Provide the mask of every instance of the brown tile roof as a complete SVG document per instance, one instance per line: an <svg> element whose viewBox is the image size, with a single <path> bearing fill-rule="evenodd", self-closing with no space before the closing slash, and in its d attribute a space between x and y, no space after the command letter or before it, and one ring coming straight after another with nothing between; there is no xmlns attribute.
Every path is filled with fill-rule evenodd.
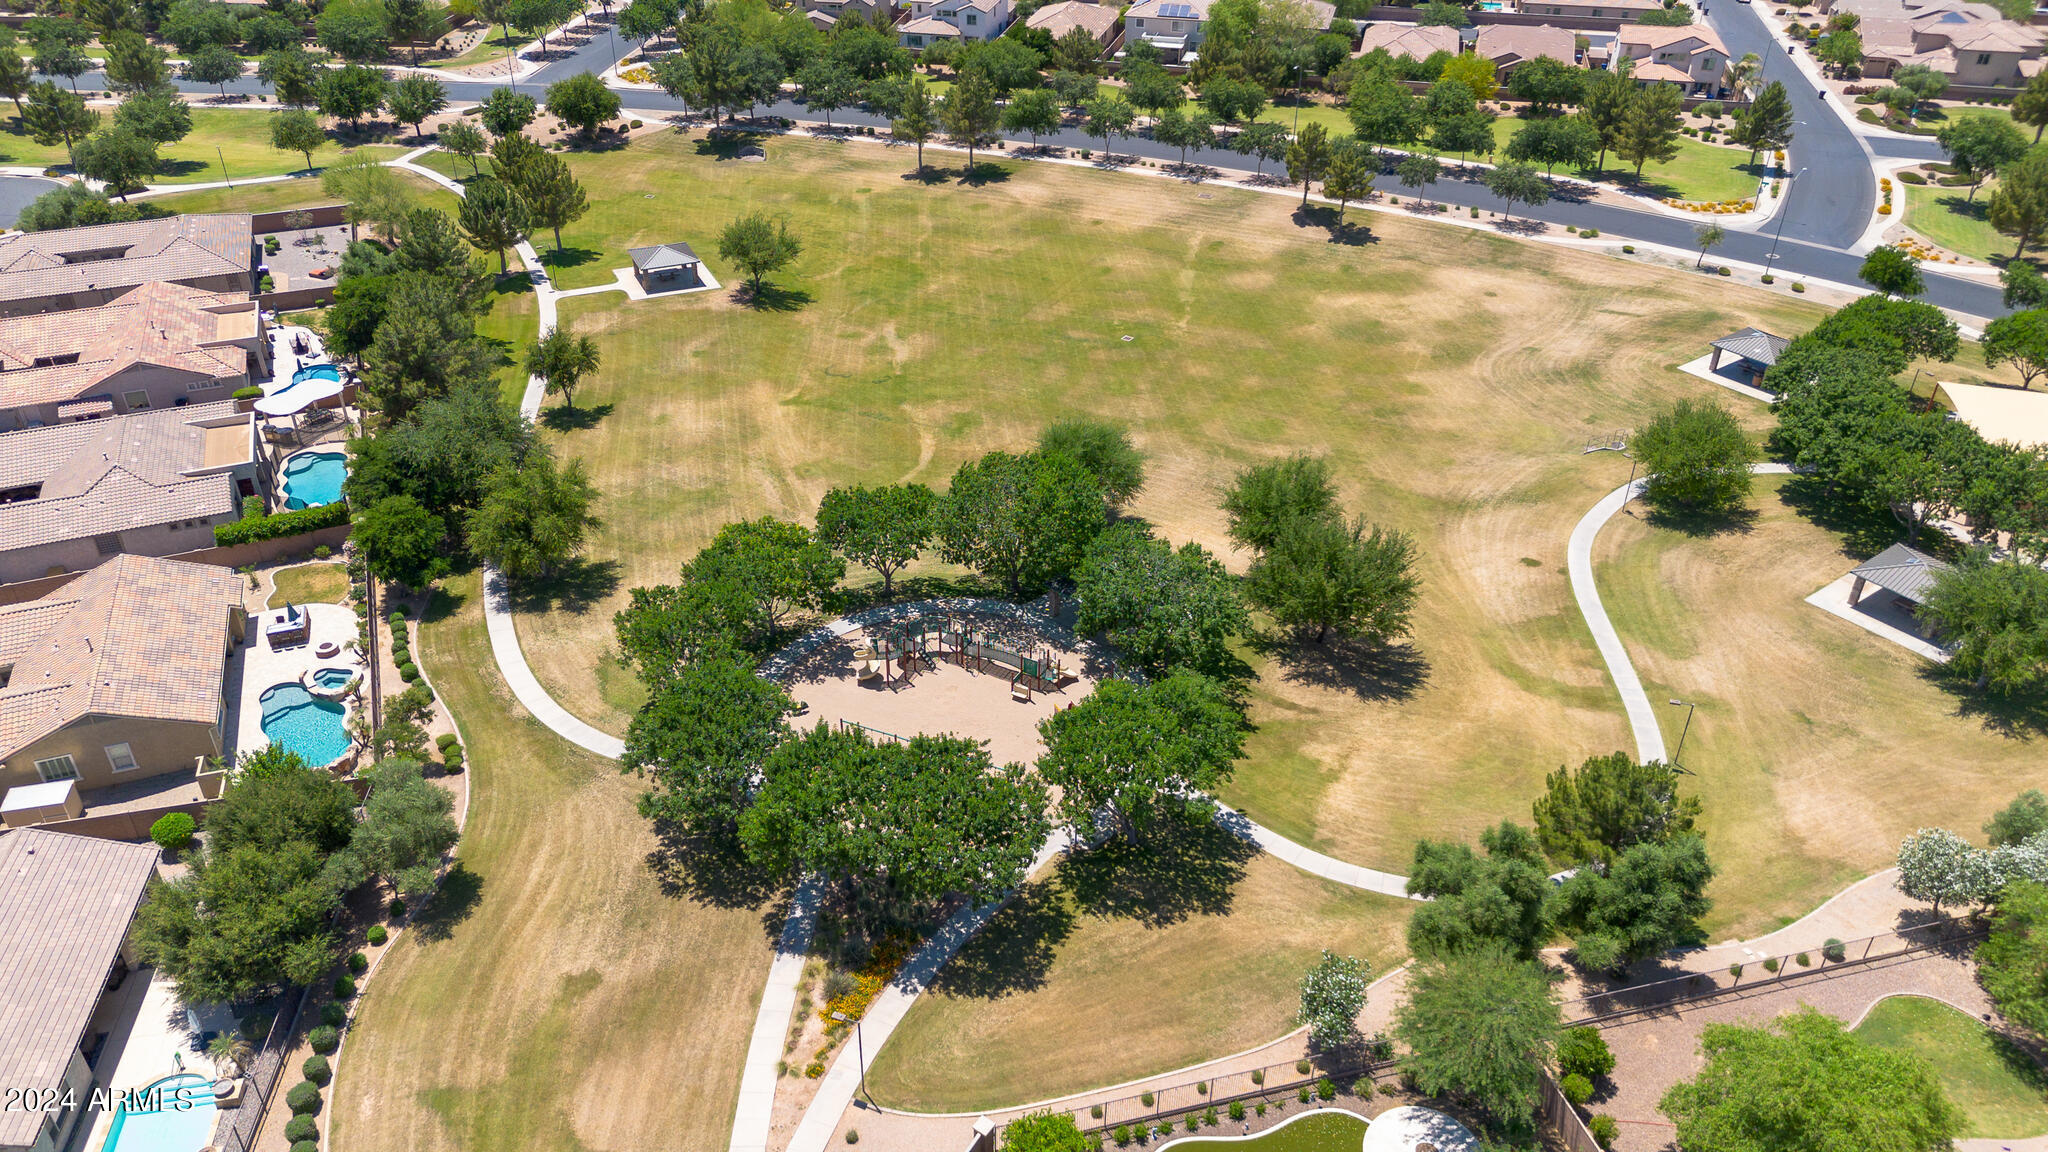
<svg viewBox="0 0 2048 1152"><path fill-rule="evenodd" d="M1027 27L1042 29L1056 39L1077 27L1085 28L1089 34L1099 40L1105 39L1116 22L1118 11L1116 7L1077 0L1062 0L1039 8L1026 19Z"/></svg>
<svg viewBox="0 0 2048 1152"><path fill-rule="evenodd" d="M236 293L212 293L161 281L146 283L107 306L0 319L0 410L65 401L88 394L115 375L139 365L160 366L199 379L225 379L247 374L250 354L242 346L218 345L237 324L223 311L246 310L248 296ZM49 358L73 358L69 363L47 364Z"/></svg>
<svg viewBox="0 0 2048 1152"><path fill-rule="evenodd" d="M1697 24L1678 26L1627 24L1616 30L1616 45L1622 50L1643 49L1642 55L1664 48L1682 45L1689 40L1698 42L1687 53L1692 56L1710 50L1727 56L1727 50L1717 34L1706 26Z"/></svg>
<svg viewBox="0 0 2048 1152"><path fill-rule="evenodd" d="M0 505L0 548L18 549L194 519L227 517L238 506L234 479L226 474L205 475L163 484L152 483L119 466L104 471L86 490L75 495Z"/></svg>
<svg viewBox="0 0 2048 1152"><path fill-rule="evenodd" d="M1499 63L1513 64L1546 56L1568 65L1574 63L1577 52L1575 34L1569 30L1548 25L1529 26L1487 25L1479 29L1475 42L1475 54Z"/></svg>
<svg viewBox="0 0 2048 1152"><path fill-rule="evenodd" d="M226 629L231 610L242 603L242 579L226 568L144 556L119 554L41 599L0 609L0 636L15 654L8 688L0 690L0 760L10 756L43 736L86 715L98 714L208 724L218 719L225 662Z"/></svg>
<svg viewBox="0 0 2048 1152"><path fill-rule="evenodd" d="M45 498L82 492L101 474L117 464L151 482L168 482L204 465L208 423L236 415L232 399L153 410L96 420L0 433L0 490L41 481Z"/></svg>
<svg viewBox="0 0 2048 1152"><path fill-rule="evenodd" d="M38 1090L58 1087L71 1055L79 1046L156 864L158 853L152 845L119 842L38 829L20 829L0 834L0 1085ZM43 1121L42 1112L12 1108L0 1112L0 1146L33 1146Z"/></svg>
<svg viewBox="0 0 2048 1152"><path fill-rule="evenodd" d="M85 291L127 288L153 281L183 281L252 271L254 263L250 217L246 214L201 214L11 235L0 238L0 301L30 300Z"/></svg>
<svg viewBox="0 0 2048 1152"><path fill-rule="evenodd" d="M1460 51L1460 37L1456 29L1442 26L1421 26L1389 22L1375 22L1365 25L1361 35L1361 43L1353 56L1369 54L1376 49L1384 48L1390 56L1405 56L1418 60L1425 60L1437 51L1455 54Z"/></svg>

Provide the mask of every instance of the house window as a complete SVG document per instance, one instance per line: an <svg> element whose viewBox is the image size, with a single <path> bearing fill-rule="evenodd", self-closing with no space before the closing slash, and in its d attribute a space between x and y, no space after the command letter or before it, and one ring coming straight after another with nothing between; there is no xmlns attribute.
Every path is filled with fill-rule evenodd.
<svg viewBox="0 0 2048 1152"><path fill-rule="evenodd" d="M222 381L215 379L187 382L187 392L195 392L215 389L221 386Z"/></svg>
<svg viewBox="0 0 2048 1152"><path fill-rule="evenodd" d="M107 745L104 749L114 772L125 772L135 770L139 765L132 753L131 746L126 742Z"/></svg>
<svg viewBox="0 0 2048 1152"><path fill-rule="evenodd" d="M53 781L75 779L78 775L75 762L69 754L35 761L35 766L41 778L45 781Z"/></svg>
<svg viewBox="0 0 2048 1152"><path fill-rule="evenodd" d="M129 410L142 410L150 407L147 391L137 390L124 393L124 402Z"/></svg>
<svg viewBox="0 0 2048 1152"><path fill-rule="evenodd" d="M112 556L120 553L122 549L121 537L118 533L97 535L93 537L97 553L102 556Z"/></svg>
<svg viewBox="0 0 2048 1152"><path fill-rule="evenodd" d="M1988 53L1979 53L1976 62L1979 66L1988 65L1991 61L1991 55Z"/></svg>
<svg viewBox="0 0 2048 1152"><path fill-rule="evenodd" d="M1133 26L1141 29L1145 26L1145 22L1143 18L1138 18L1131 21Z"/></svg>
<svg viewBox="0 0 2048 1152"><path fill-rule="evenodd" d="M1170 31L1177 33L1182 30L1181 25L1182 21L1175 20L1170 22Z"/></svg>
<svg viewBox="0 0 2048 1152"><path fill-rule="evenodd" d="M924 36L915 34L907 37L910 47L920 47L924 46Z"/></svg>
<svg viewBox="0 0 2048 1152"><path fill-rule="evenodd" d="M972 27L978 25L978 14L970 12L966 16L966 25Z"/></svg>

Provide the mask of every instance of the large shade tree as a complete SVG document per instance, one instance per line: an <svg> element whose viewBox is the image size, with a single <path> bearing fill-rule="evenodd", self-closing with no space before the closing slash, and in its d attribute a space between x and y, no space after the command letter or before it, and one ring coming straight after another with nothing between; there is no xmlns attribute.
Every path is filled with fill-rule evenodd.
<svg viewBox="0 0 2048 1152"><path fill-rule="evenodd" d="M1145 686L1118 679L1104 681L1086 700L1056 712L1039 726L1047 749L1038 762L1038 776L1063 790L1058 809L1061 820L1089 842L1108 835L1143 832L1163 813L1178 813L1203 802L1200 795L1228 780L1243 749L1245 725L1242 715L1216 682L1192 672L1178 672Z"/></svg>

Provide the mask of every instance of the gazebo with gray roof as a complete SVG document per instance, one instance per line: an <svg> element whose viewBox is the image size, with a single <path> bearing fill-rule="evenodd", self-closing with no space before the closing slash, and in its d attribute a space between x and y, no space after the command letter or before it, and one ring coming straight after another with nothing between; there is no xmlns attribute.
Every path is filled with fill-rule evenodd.
<svg viewBox="0 0 2048 1152"><path fill-rule="evenodd" d="M1712 357L1708 366L1709 371L1718 371L1724 356L1735 356L1744 373L1752 378L1752 382L1760 382L1769 369L1775 365L1779 356L1791 342L1787 339L1752 327L1746 327L1711 343Z"/></svg>
<svg viewBox="0 0 2048 1152"><path fill-rule="evenodd" d="M1874 584L1915 605L1921 604L1940 573L1950 570L1951 565L1901 543L1892 545L1852 571L1855 580L1848 597L1851 607L1860 601L1867 584Z"/></svg>
<svg viewBox="0 0 2048 1152"><path fill-rule="evenodd" d="M701 260L688 244L680 242L628 249L635 273L645 291L670 291L701 286Z"/></svg>

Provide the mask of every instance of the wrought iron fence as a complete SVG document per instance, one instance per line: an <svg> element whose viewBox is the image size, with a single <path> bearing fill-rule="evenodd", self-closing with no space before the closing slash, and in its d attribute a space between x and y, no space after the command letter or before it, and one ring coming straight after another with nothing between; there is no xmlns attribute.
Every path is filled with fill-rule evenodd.
<svg viewBox="0 0 2048 1152"><path fill-rule="evenodd" d="M264 1040L245 1070L247 1082L242 1099L237 1107L225 1113L214 1143L221 1152L250 1152L255 1147L269 1103L281 1077L310 994L310 989L301 989L289 1012L281 1005ZM288 993L282 1000L291 1001Z"/></svg>
<svg viewBox="0 0 2048 1152"><path fill-rule="evenodd" d="M1567 1001L1561 1006L1568 1025L1601 1025L1703 999L1776 986L1882 960L1952 946L1983 936L1988 927L1973 915L1962 915L1849 941L1829 941L1737 963L1726 968L1689 973L1658 981L1616 988Z"/></svg>
<svg viewBox="0 0 2048 1152"><path fill-rule="evenodd" d="M1191 1118L1202 1128L1207 1114L1214 1109L1219 1123L1233 1102L1242 1103L1249 1112L1261 1104L1277 1109L1314 1107L1322 1103L1321 1085L1328 1080L1333 1093L1348 1093L1360 1079L1371 1080L1373 1092L1381 1081L1391 1081L1396 1072L1396 1060L1351 1059L1327 1066L1309 1062L1309 1072L1299 1071L1301 1062L1289 1062L1233 1071L1136 1092L1119 1098L1050 1109L1069 1114L1084 1132L1106 1136L1119 1127L1167 1125L1182 1132Z"/></svg>

